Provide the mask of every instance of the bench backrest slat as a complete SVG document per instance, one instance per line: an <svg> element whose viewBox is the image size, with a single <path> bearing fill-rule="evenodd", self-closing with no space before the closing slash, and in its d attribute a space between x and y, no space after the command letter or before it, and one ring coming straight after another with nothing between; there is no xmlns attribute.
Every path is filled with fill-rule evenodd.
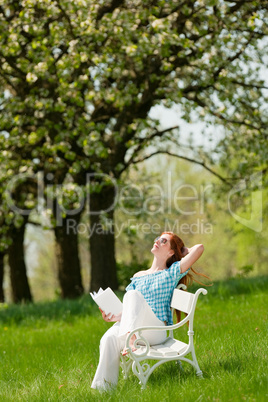
<svg viewBox="0 0 268 402"><path fill-rule="evenodd" d="M194 297L195 296L191 293L177 289L175 289L173 293L172 299L171 302L171 307L181 311L188 314L190 312L192 305Z"/></svg>

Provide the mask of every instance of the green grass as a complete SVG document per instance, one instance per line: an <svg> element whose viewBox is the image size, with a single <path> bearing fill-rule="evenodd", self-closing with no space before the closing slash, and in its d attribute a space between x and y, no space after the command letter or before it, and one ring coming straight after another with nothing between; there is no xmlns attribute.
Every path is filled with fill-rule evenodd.
<svg viewBox="0 0 268 402"><path fill-rule="evenodd" d="M193 368L184 362L182 372L174 362L167 363L156 369L149 379L145 390L141 391L137 378L132 375L125 382L121 373L117 389L109 393L100 393L89 388L98 362L98 347L101 336L110 325L103 321L95 304L86 295L77 301L60 301L18 306L14 305L3 305L0 310L0 401L167 401L179 400L186 401L264 401L268 400L267 365L267 298L268 277L261 278L237 279L215 284L212 288L208 288L208 296L200 296L197 307L195 321L195 338L196 352L200 367L204 374L204 379L196 378ZM182 340L186 333L181 333Z"/></svg>

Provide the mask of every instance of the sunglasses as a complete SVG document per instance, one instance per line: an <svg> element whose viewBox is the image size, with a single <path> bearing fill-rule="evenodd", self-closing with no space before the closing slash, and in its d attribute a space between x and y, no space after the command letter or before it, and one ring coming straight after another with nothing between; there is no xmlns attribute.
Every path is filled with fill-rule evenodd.
<svg viewBox="0 0 268 402"><path fill-rule="evenodd" d="M161 238L159 235L156 239L155 237L154 243L158 241L159 240L160 240L160 244L166 244L168 241L169 240L165 238Z"/></svg>

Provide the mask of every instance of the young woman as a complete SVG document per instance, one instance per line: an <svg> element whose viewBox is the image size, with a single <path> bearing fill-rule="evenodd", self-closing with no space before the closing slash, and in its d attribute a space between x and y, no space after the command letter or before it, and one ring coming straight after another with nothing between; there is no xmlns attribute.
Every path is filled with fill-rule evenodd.
<svg viewBox="0 0 268 402"><path fill-rule="evenodd" d="M123 299L123 310L121 314L117 316L106 315L101 310L103 319L108 322L116 322L104 335L100 342L100 354L99 363L91 387L104 390L116 385L118 380L120 361L120 353L127 354L125 343L127 334L137 327L143 326L172 325L173 321L171 313L170 304L172 293L179 283L187 283L193 280L191 271L197 274L191 267L198 259L202 255L204 248L202 244L198 244L190 248L185 247L183 242L177 235L170 232L163 232L160 237L155 238L153 247L151 251L154 256L152 265L148 270L137 272L131 279L131 283L127 286L125 295ZM145 337L151 345L162 343L166 337L166 331L146 331ZM134 343L135 339L135 335L131 338L130 345L135 351Z"/></svg>

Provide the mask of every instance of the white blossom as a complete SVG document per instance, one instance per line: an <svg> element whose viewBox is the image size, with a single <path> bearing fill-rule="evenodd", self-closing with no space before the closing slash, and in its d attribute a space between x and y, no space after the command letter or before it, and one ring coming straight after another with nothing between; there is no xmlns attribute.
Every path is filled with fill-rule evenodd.
<svg viewBox="0 0 268 402"><path fill-rule="evenodd" d="M39 78L34 74L29 72L26 76L26 81L30 83L36 82L35 81Z"/></svg>
<svg viewBox="0 0 268 402"><path fill-rule="evenodd" d="M45 62L39 62L34 68L35 71L40 72L45 72L47 69L47 63Z"/></svg>
<svg viewBox="0 0 268 402"><path fill-rule="evenodd" d="M125 49L127 54L131 55L135 54L137 50L137 46L135 45L130 45L125 48L127 49Z"/></svg>
<svg viewBox="0 0 268 402"><path fill-rule="evenodd" d="M154 29L164 29L165 27L165 26L162 20L161 19L157 19L153 21L152 24L151 24Z"/></svg>
<svg viewBox="0 0 268 402"><path fill-rule="evenodd" d="M88 55L84 52L83 51L80 55L81 62L86 62L88 59Z"/></svg>

